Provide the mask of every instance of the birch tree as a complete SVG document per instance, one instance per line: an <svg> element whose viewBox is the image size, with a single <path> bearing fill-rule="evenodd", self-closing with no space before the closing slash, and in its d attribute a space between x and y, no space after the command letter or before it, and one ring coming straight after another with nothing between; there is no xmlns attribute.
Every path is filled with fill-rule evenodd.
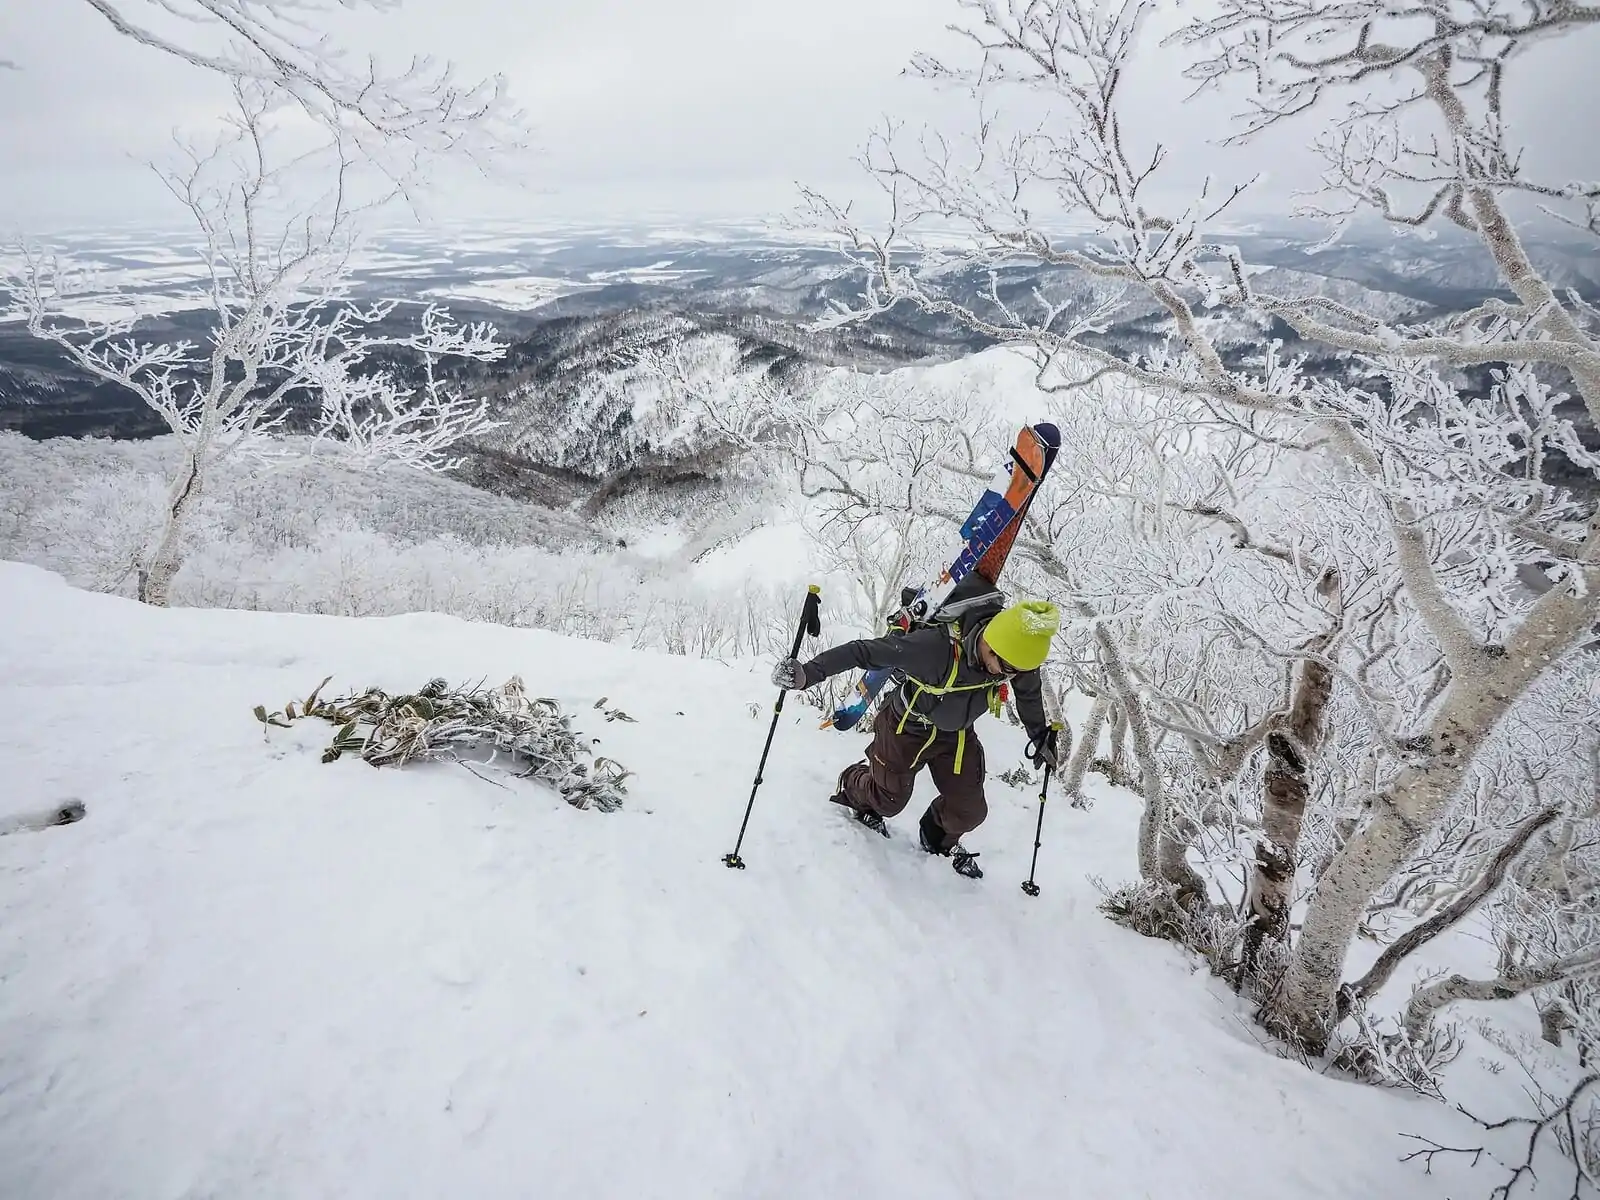
<svg viewBox="0 0 1600 1200"><path fill-rule="evenodd" d="M22 271L5 280L10 315L25 320L31 332L56 343L89 374L132 390L167 422L182 447L160 534L138 566L140 599L165 605L208 468L230 454L267 452L264 435L296 419L358 461L396 460L429 470L449 466L448 447L488 427L483 403L450 389L435 368L445 358L493 359L504 352L486 326L457 327L440 308L426 308L409 332L394 332L400 308L395 300L355 301L348 293L348 265L364 216L394 199L415 200L433 164L453 160L505 167L526 142L525 115L510 102L502 76L463 81L450 63L426 54L395 68L336 44L322 29L338 8L394 12L401 0L83 0L121 36L230 81L236 108L215 142L181 142L179 166L159 169L165 184L192 219L205 249L204 307L213 319L208 347L140 341L134 306L100 293L95 307L122 311L105 319L75 316L95 282L55 256L28 246ZM373 355L406 355L420 364L415 377L376 365Z"/></svg>
<svg viewBox="0 0 1600 1200"><path fill-rule="evenodd" d="M261 84L235 79L236 112L214 142L182 142L180 166L162 172L162 179L193 220L206 248L202 303L211 323L208 344L151 342L138 337L138 308L94 290L94 280L53 255L26 247L22 271L2 281L11 295L7 313L23 320L31 333L57 344L84 372L132 391L165 421L180 446L180 462L169 489L160 533L138 565L139 599L163 607L184 557L186 534L204 492L208 473L219 461L238 454L282 455L267 435L294 424L356 463L396 462L433 471L455 465L448 450L461 439L490 429L485 401L458 393L435 368L443 358L493 360L504 352L488 325L457 325L438 307L425 307L408 329L399 302L350 297L347 277L361 217L394 193L391 187L359 200L354 160L337 137L315 154L284 145L284 98ZM413 379L403 366L379 367L372 359L376 353L405 356L419 365ZM79 315L85 294L94 296L91 315Z"/></svg>
<svg viewBox="0 0 1600 1200"><path fill-rule="evenodd" d="M1600 514L1553 482L1546 465L1557 454L1590 473L1600 461L1578 438L1564 404L1574 397L1600 425L1600 314L1576 295L1559 293L1534 266L1506 208L1512 197L1531 198L1579 228L1596 233L1594 184L1529 179L1503 117L1507 81L1541 40L1587 32L1600 10L1567 0L1396 9L1380 0L1305 5L1266 0L1225 0L1218 15L1191 22L1172 40L1190 54L1189 77L1202 88L1240 79L1251 93L1237 137L1245 141L1288 120L1307 125L1325 162L1323 193L1307 207L1338 225L1361 212L1410 232L1447 222L1475 237L1509 293L1448 318L1400 325L1316 293L1276 294L1256 286L1242 254L1211 231L1249 184L1196 186L1187 206L1161 205L1156 190L1168 184L1164 150L1124 127L1125 84L1151 5L1070 0L958 0L968 59L916 58L913 75L972 91L980 114L968 137L884 128L870 138L862 159L891 209L886 233L866 230L844 206L807 192L809 208L864 270L863 300L834 314L835 324L908 303L1033 354L1040 386L1072 404L1092 381L1117 376L1171 402L1203 405L1219 424L1252 431L1251 419L1272 418L1273 429L1253 432L1335 473L1373 514L1377 543L1357 572L1378 582L1373 648L1349 667L1306 645L1289 662L1328 661L1372 733L1358 820L1329 854L1280 989L1263 1015L1273 1027L1316 1052L1328 1044L1345 955L1372 898L1420 846L1462 785L1487 737L1539 679L1591 644L1600 614ZM946 286L951 265L993 270L1018 260L1087 277L1095 300L963 298ZM1228 363L1215 329L1227 320L1284 322L1302 340L1344 357L1342 378L1313 377L1269 355ZM1168 343L1146 355L1117 355L1095 337L1120 310L1153 302L1166 321ZM1021 92L1049 110L1042 123L1007 126L1003 102ZM954 224L967 234L959 249L936 254L916 241L921 229ZM1063 214L1093 227L1093 236L1069 241L1051 231ZM1463 369L1491 369L1488 389L1462 387ZM1360 670L1391 674L1391 688L1369 687ZM1351 580L1341 569L1336 584L1347 609Z"/></svg>

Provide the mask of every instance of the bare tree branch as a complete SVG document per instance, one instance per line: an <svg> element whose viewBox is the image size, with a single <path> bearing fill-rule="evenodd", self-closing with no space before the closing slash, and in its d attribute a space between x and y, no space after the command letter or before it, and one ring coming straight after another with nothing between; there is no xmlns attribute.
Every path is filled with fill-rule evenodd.
<svg viewBox="0 0 1600 1200"><path fill-rule="evenodd" d="M1425 921L1415 926L1390 945L1361 979L1341 989L1340 1004L1343 1011L1351 1005L1369 1001L1389 980L1400 963L1415 951L1458 923L1500 886L1512 864L1535 836L1561 816L1561 805L1547 806L1519 825L1474 884L1453 902Z"/></svg>

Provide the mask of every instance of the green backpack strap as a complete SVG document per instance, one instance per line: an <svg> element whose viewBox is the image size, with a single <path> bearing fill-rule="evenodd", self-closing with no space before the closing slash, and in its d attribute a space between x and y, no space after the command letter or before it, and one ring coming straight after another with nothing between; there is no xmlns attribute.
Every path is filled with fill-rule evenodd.
<svg viewBox="0 0 1600 1200"><path fill-rule="evenodd" d="M991 715L998 715L1000 708L998 684L982 684L956 688L955 681L960 667L962 644L959 620L948 625L951 634L952 662L950 670L943 685L929 685L919 680L914 693L907 701L906 708L896 729L896 734L903 734L907 722L916 703L924 694L945 695L960 691L988 689L988 705ZM966 729L958 731L954 770L958 776L963 768ZM913 771L938 732L936 728L931 731L928 739L919 750L912 763Z"/></svg>

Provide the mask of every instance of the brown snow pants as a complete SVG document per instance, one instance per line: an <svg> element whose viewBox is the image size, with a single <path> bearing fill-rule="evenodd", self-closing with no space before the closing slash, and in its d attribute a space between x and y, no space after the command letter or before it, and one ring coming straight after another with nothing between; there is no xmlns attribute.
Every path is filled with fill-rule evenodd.
<svg viewBox="0 0 1600 1200"><path fill-rule="evenodd" d="M966 730L960 773L956 769L958 734L940 731L929 740L930 729L907 722L903 733L896 733L900 718L886 705L877 712L873 727L874 736L865 761L846 768L840 778L840 789L853 808L875 811L886 818L898 815L911 799L917 772L927 766L938 792L927 813L946 836L943 849L948 849L959 837L981 825L988 813L984 791L985 759L983 748L973 729Z"/></svg>

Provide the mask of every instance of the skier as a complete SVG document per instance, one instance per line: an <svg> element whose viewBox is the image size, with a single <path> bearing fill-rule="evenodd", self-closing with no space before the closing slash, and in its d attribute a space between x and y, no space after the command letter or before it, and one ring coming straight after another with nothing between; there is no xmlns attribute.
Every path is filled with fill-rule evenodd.
<svg viewBox="0 0 1600 1200"><path fill-rule="evenodd" d="M1030 757L1035 766L1057 763L1058 739L1044 713L1039 673L1059 624L1059 609L1047 601L1024 601L986 616L974 616L965 630L960 622L932 625L899 635L853 641L828 650L803 664L789 657L775 665L771 679L782 689L805 689L850 669L891 669L898 687L879 707L866 760L846 767L830 800L851 809L862 823L887 836L884 820L902 812L911 797L917 772L926 765L939 792L919 822L920 844L926 852L950 857L957 873L979 879L983 873L959 839L982 823L987 814L984 751L971 727L985 711L999 713L1001 685L1009 679L1030 741Z"/></svg>

